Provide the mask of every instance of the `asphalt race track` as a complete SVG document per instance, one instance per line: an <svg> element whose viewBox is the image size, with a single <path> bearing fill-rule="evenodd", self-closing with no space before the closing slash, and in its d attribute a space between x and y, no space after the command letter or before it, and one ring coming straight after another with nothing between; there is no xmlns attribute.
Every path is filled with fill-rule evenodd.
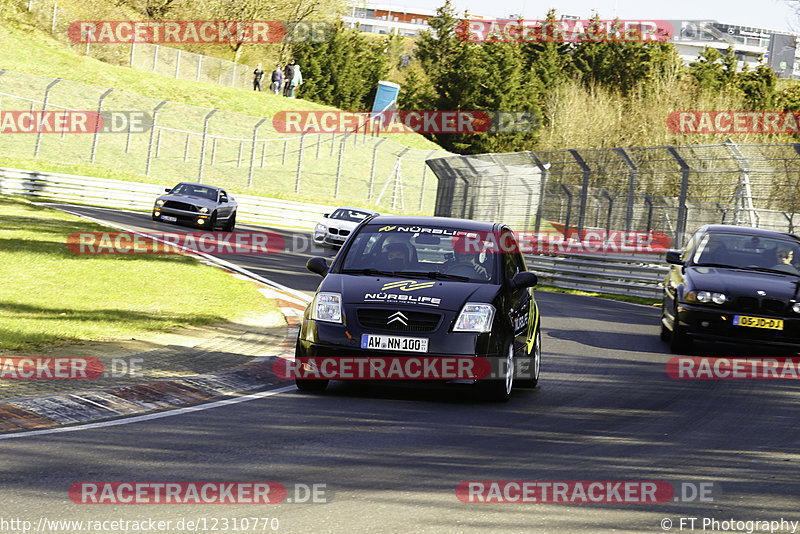
<svg viewBox="0 0 800 534"><path fill-rule="evenodd" d="M689 531L692 517L695 531L713 531L711 519L718 521L716 531L745 532L749 520L755 532L769 532L763 521L800 521L800 388L794 380L675 380L668 377L664 366L672 354L658 336L659 309L586 297L537 292L543 327L543 360L540 386L534 390L515 390L509 404L487 403L467 385L397 385L335 382L321 395L302 394L292 389L251 401L142 422L2 441L0 498L3 519L46 520L171 520L170 532L180 532L177 521L205 520L196 531L223 532L223 519L278 518L278 533L544 532L642 532ZM75 504L67 495L71 484L88 481L103 482L275 481L291 489L297 484L324 489L324 503L238 504ZM676 489L673 499L657 503L464 503L457 498L456 487L464 481L667 481ZM265 256L224 256L228 260L291 288L312 294L321 279L303 268L309 251ZM148 214L81 208L70 209L146 231L182 230L150 221ZM761 356L732 346L701 347L697 355ZM701 483L714 490L702 499L695 494ZM273 532L261 522L248 532ZM304 500L302 487L287 498ZM303 235L280 231L289 240ZM236 230L258 229L241 224Z"/></svg>

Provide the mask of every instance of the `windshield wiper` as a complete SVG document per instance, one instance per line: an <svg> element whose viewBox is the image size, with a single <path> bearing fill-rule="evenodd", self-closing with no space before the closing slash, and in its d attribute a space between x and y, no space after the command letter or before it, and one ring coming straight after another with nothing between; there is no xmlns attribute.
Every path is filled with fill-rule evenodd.
<svg viewBox="0 0 800 534"><path fill-rule="evenodd" d="M751 270L759 272L763 272L781 274L797 276L800 276L800 272L793 272L785 270L768 268L756 267L748 267L747 270Z"/></svg>
<svg viewBox="0 0 800 534"><path fill-rule="evenodd" d="M464 276L449 274L432 271L428 272L410 271L401 271L394 274L405 276L425 277L426 278L442 280L468 281L471 279Z"/></svg>
<svg viewBox="0 0 800 534"><path fill-rule="evenodd" d="M709 267L728 268L742 269L743 267L736 266L727 264L713 263L696 263L691 266Z"/></svg>
<svg viewBox="0 0 800 534"><path fill-rule="evenodd" d="M344 269L340 272L343 274L358 274L373 275L394 276L396 273L388 271L384 271L372 268L363 268L361 269Z"/></svg>

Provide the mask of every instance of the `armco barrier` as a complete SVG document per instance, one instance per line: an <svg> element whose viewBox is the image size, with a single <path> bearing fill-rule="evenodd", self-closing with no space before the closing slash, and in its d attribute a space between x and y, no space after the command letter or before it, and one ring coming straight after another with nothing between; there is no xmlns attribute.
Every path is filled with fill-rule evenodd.
<svg viewBox="0 0 800 534"><path fill-rule="evenodd" d="M547 255L526 255L527 266L539 275L543 283L558 287L654 298L660 298L662 290L662 281L667 270L660 256L623 257L619 256L587 255L553 256ZM83 204L127 209L150 210L156 197L164 192L164 185L121 181L65 174L5 168L0 168L0 194L16 194ZM265 224L310 229L321 219L323 214L332 210L330 206L237 194L235 198L239 204L239 220Z"/></svg>
<svg viewBox="0 0 800 534"><path fill-rule="evenodd" d="M164 192L164 185L122 181L74 175L7 168L0 168L0 194L18 194L63 201L117 208L148 210L152 208L156 197ZM330 206L244 195L233 195L239 205L238 212L238 220L255 222L265 224L311 229L321 219L323 214L333 210Z"/></svg>

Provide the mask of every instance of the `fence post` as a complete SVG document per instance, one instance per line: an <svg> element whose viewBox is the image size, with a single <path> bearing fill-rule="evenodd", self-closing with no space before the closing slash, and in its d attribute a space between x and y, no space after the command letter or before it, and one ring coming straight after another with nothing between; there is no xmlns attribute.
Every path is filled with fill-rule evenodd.
<svg viewBox="0 0 800 534"><path fill-rule="evenodd" d="M301 133L299 150L297 167L295 189L295 193L299 193L300 189L301 175L302 163L303 161L304 143L306 133L305 131Z"/></svg>
<svg viewBox="0 0 800 534"><path fill-rule="evenodd" d="M373 194L374 180L376 167L377 153L379 147L387 138L382 138L377 142L373 148L373 155L371 167L370 176L368 195L368 202L372 203Z"/></svg>
<svg viewBox="0 0 800 534"><path fill-rule="evenodd" d="M317 137L316 155L315 159L319 159L320 148L321 144L322 134L318 132Z"/></svg>
<svg viewBox="0 0 800 534"><path fill-rule="evenodd" d="M335 131L331 133L331 142L330 157L334 156L333 155L335 142L336 133Z"/></svg>
<svg viewBox="0 0 800 534"><path fill-rule="evenodd" d="M338 198L339 187L340 183L341 172L344 150L344 146L346 142L346 134L340 143L340 147L335 182L334 198Z"/></svg>
<svg viewBox="0 0 800 534"><path fill-rule="evenodd" d="M133 67L135 55L135 33L131 43L131 47L129 61L129 67Z"/></svg>
<svg viewBox="0 0 800 534"><path fill-rule="evenodd" d="M250 162L247 187L250 188L252 185L253 176L254 172L255 156L257 139L257 132L260 126L268 119L262 118L255 126L253 130L252 145L251 149ZM263 166L263 149L262 151L262 168Z"/></svg>
<svg viewBox="0 0 800 534"><path fill-rule="evenodd" d="M688 213L687 198L688 186L690 167L677 152L674 146L666 146L667 150L674 158L681 168L682 177L678 209L678 219L676 224L675 243L675 247L680 247L683 242L683 236L685 233Z"/></svg>
<svg viewBox="0 0 800 534"><path fill-rule="evenodd" d="M431 158L431 156L435 155L436 151L435 150L428 153L423 162L423 168L421 188L420 192L419 211L423 211L424 195L425 191L427 168L428 170L427 160Z"/></svg>
<svg viewBox="0 0 800 534"><path fill-rule="evenodd" d="M532 151L528 151L528 155L540 171L540 187L538 203L534 226L534 232L538 234L541 227L541 221L543 213L544 199L545 199L547 174L550 165L543 164L536 154Z"/></svg>
<svg viewBox="0 0 800 534"><path fill-rule="evenodd" d="M176 79L180 78L179 77L179 73L181 58L181 49L177 49L176 65L174 77Z"/></svg>
<svg viewBox="0 0 800 534"><path fill-rule="evenodd" d="M577 150L573 149L568 150L583 170L583 176L580 203L580 210L577 229L579 234L584 229L586 210L588 199L588 195L589 179L591 170L579 154ZM569 229L567 229L567 233L569 233Z"/></svg>
<svg viewBox="0 0 800 534"><path fill-rule="evenodd" d="M196 73L196 82L200 82L200 77L202 60L203 56L201 54L197 54L198 58L198 61Z"/></svg>
<svg viewBox="0 0 800 534"><path fill-rule="evenodd" d="M86 42L85 51L85 55L89 55L90 46L90 42L93 34L93 30L90 29L88 33Z"/></svg>
<svg viewBox="0 0 800 534"><path fill-rule="evenodd" d="M55 31L56 22L57 16L57 3L54 3L53 10L52 18L51 31L51 35L54 35Z"/></svg>
<svg viewBox="0 0 800 534"><path fill-rule="evenodd" d="M261 157L260 166L262 168L264 167L264 163L266 151L267 142L265 140L262 145Z"/></svg>
<svg viewBox="0 0 800 534"><path fill-rule="evenodd" d="M152 122L152 126L148 149L147 159L146 164L146 175L149 176L150 172L152 156L154 140L156 131L156 123L157 113L160 108L168 102L164 100L155 107L153 111Z"/></svg>
<svg viewBox="0 0 800 534"><path fill-rule="evenodd" d="M281 165L284 166L286 162L288 147L288 139L284 141L284 146L282 158Z"/></svg>
<svg viewBox="0 0 800 534"><path fill-rule="evenodd" d="M212 149L211 162L211 166L215 166L216 150L217 146L218 138L214 137L212 141Z"/></svg>
<svg viewBox="0 0 800 534"><path fill-rule="evenodd" d="M573 199L573 195L571 191L563 184L559 184L561 188L567 196L568 200L567 211L565 223L565 239L569 240L570 236L570 228L569 223L570 223L572 207Z"/></svg>
<svg viewBox="0 0 800 534"><path fill-rule="evenodd" d="M188 161L188 156L190 140L190 135L192 134L187 133L186 136L184 155L183 161L186 162Z"/></svg>
<svg viewBox="0 0 800 534"><path fill-rule="evenodd" d="M633 209L635 197L635 190L637 183L638 173L638 169L629 156L623 148L616 148L614 149L628 166L630 170L629 179L627 201L626 212L625 231L630 233L633 219Z"/></svg>
<svg viewBox="0 0 800 534"><path fill-rule="evenodd" d="M238 152L237 161L237 168L241 168L241 164L243 149L243 141L240 141Z"/></svg>
<svg viewBox="0 0 800 534"><path fill-rule="evenodd" d="M102 104L104 100L113 90L113 88L110 88L101 95L98 102L97 115L91 153L90 160L91 163L94 163L100 130L103 121L101 116L102 110Z"/></svg>
<svg viewBox="0 0 800 534"><path fill-rule="evenodd" d="M163 130L158 130L157 138L156 139L155 158L158 159L160 154L160 149L161 141Z"/></svg>
<svg viewBox="0 0 800 534"><path fill-rule="evenodd" d="M153 62L152 72L155 73L157 72L157 61L158 57L159 45L155 44L153 45L154 47Z"/></svg>
<svg viewBox="0 0 800 534"><path fill-rule="evenodd" d="M209 121L213 114L219 110L215 108L216 109L211 110L209 114L207 114L204 120L204 124L201 148L200 160L198 176L198 183L202 183L205 156L205 152L208 130L208 125Z"/></svg>
<svg viewBox="0 0 800 534"><path fill-rule="evenodd" d="M62 80L61 78L55 78L46 88L42 108L42 115L46 110L46 108L49 96L50 91L52 88L54 86ZM40 146L42 131L40 127L39 129L36 140L34 153L34 157L38 157Z"/></svg>

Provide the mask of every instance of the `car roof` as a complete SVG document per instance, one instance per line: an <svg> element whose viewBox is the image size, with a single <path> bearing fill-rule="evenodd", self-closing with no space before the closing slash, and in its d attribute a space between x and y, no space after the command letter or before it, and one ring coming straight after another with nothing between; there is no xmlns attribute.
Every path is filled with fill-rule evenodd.
<svg viewBox="0 0 800 534"><path fill-rule="evenodd" d="M334 209L334 211L343 210L350 210L362 212L370 214L380 214L377 211L365 208L355 207L344 206L342 207L338 207Z"/></svg>
<svg viewBox="0 0 800 534"><path fill-rule="evenodd" d="M461 219L445 217L419 216L379 215L368 220L369 224L382 224L412 226L436 226L471 231L490 231L496 228L499 223L468 219Z"/></svg>
<svg viewBox="0 0 800 534"><path fill-rule="evenodd" d="M700 230L704 232L729 233L742 234L767 237L786 238L790 238L794 240L800 239L797 236L787 232L746 226L715 224L703 226Z"/></svg>
<svg viewBox="0 0 800 534"><path fill-rule="evenodd" d="M220 187L206 184L189 182L180 182L180 183L176 185L188 185L197 187L201 187L205 188L218 190L223 189Z"/></svg>

